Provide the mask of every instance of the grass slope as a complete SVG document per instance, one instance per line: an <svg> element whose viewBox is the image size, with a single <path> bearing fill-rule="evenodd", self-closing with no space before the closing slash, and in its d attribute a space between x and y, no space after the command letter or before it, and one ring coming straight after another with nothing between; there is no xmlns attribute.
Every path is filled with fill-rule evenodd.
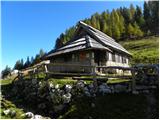
<svg viewBox="0 0 160 120"><path fill-rule="evenodd" d="M131 59L131 64L140 64L138 63L148 64L159 63L159 37L155 37L153 36L151 37L139 40L131 40L120 42L120 44L130 52L133 56L132 61Z"/></svg>

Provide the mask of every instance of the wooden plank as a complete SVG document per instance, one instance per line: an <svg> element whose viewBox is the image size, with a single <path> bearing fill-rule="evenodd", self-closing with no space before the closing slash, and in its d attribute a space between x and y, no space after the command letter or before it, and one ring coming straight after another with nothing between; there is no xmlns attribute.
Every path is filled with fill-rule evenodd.
<svg viewBox="0 0 160 120"><path fill-rule="evenodd" d="M80 67L91 67L92 68L96 66L87 65L75 64L70 64L58 63L51 63L46 65L51 66L69 66L73 67L71 66L75 67L77 66Z"/></svg>
<svg viewBox="0 0 160 120"><path fill-rule="evenodd" d="M136 87L135 74L135 70L133 70L131 71L132 75L132 91L133 93L137 90L136 89L135 87Z"/></svg>
<svg viewBox="0 0 160 120"><path fill-rule="evenodd" d="M77 80L93 80L93 78L86 78L76 77L72 77L72 79ZM108 79L109 78L95 78L98 80L106 80L107 83Z"/></svg>
<svg viewBox="0 0 160 120"><path fill-rule="evenodd" d="M89 74L85 73L62 73L56 72L58 73L54 72L47 72L47 74L58 75L71 76L92 76L92 74L91 74L87 73Z"/></svg>
<svg viewBox="0 0 160 120"><path fill-rule="evenodd" d="M103 68L107 69L111 68L112 69L117 69L127 70L131 70L135 69L131 67L127 67L115 66L96 66L96 68Z"/></svg>

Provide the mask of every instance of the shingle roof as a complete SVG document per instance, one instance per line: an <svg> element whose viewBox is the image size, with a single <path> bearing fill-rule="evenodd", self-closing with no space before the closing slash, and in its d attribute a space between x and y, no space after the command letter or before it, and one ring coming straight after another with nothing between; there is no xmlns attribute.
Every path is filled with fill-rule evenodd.
<svg viewBox="0 0 160 120"><path fill-rule="evenodd" d="M88 25L81 21L80 21L78 25L78 28L82 27L84 31L85 30L88 34L80 37L81 38L75 39L74 39L66 44L66 45L49 54L47 57L49 57L57 55L71 52L80 50L92 48L99 49L104 49L110 51L112 51L112 49L116 50L120 52L127 53L125 54L130 55L130 53L124 48L119 44L112 38L100 31Z"/></svg>
<svg viewBox="0 0 160 120"><path fill-rule="evenodd" d="M96 37L99 42L100 42L105 46L110 47L108 48L113 48L117 50L119 50L125 52L125 53L130 55L130 53L124 48L119 44L116 42L115 41L115 40L102 32L88 25L83 22L80 21L79 23L80 25L81 26L85 29L91 34L95 37Z"/></svg>

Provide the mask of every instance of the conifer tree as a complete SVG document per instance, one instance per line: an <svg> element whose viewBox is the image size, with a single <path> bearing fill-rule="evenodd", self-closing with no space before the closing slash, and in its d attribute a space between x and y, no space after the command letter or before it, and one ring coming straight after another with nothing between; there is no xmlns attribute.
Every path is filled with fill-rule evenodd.
<svg viewBox="0 0 160 120"><path fill-rule="evenodd" d="M3 71L2 69L1 76L3 79L9 75L11 75L11 69L12 68L8 67L8 64Z"/></svg>
<svg viewBox="0 0 160 120"><path fill-rule="evenodd" d="M92 27L97 28L96 23L97 25L96 21L96 17L93 15L91 18L91 23Z"/></svg>
<svg viewBox="0 0 160 120"><path fill-rule="evenodd" d="M135 17L134 15L135 21L139 27L143 30L145 23L145 21L143 17L142 9L138 6L136 6Z"/></svg>
<svg viewBox="0 0 160 120"><path fill-rule="evenodd" d="M129 38L133 38L133 36L135 32L134 33L134 28L129 22L128 28L127 26L127 31Z"/></svg>
<svg viewBox="0 0 160 120"><path fill-rule="evenodd" d="M143 35L143 33L140 29L136 22L134 24L134 35L137 37L142 37Z"/></svg>
<svg viewBox="0 0 160 120"><path fill-rule="evenodd" d="M144 2L144 15L145 23L145 27L144 30L146 34L150 29L151 22L151 18L149 6L147 2Z"/></svg>
<svg viewBox="0 0 160 120"><path fill-rule="evenodd" d="M135 9L133 5L132 3L130 6L130 19L131 21L129 22L134 23L135 19L134 21L135 13Z"/></svg>

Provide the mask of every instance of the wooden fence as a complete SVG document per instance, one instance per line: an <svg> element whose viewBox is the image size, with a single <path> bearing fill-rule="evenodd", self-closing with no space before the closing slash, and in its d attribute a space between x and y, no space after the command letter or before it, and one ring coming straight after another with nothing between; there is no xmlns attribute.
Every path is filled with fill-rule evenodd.
<svg viewBox="0 0 160 120"><path fill-rule="evenodd" d="M128 79L129 79L131 83L132 91L135 91L135 83L136 85L135 78L135 69L130 67L111 66L96 66L86 65L68 64L56 64L52 63L46 64L47 63L44 63L33 66L30 69L24 70L20 73L27 74L24 72L28 71L28 73L32 79L33 78L38 77L38 74L41 73L45 73L46 77L46 80L50 75L69 76L91 76L93 81L95 81L99 79L117 78ZM102 71L112 70L110 69L115 70L121 70L124 74L124 71L129 71L130 74L124 75L126 74L111 75L102 73ZM62 68L64 70L64 68L71 68L76 68L76 71L78 68L78 72L74 72L74 69L71 71L67 71L68 69L65 70L65 71L61 71ZM85 72L85 70L88 70L88 72Z"/></svg>

